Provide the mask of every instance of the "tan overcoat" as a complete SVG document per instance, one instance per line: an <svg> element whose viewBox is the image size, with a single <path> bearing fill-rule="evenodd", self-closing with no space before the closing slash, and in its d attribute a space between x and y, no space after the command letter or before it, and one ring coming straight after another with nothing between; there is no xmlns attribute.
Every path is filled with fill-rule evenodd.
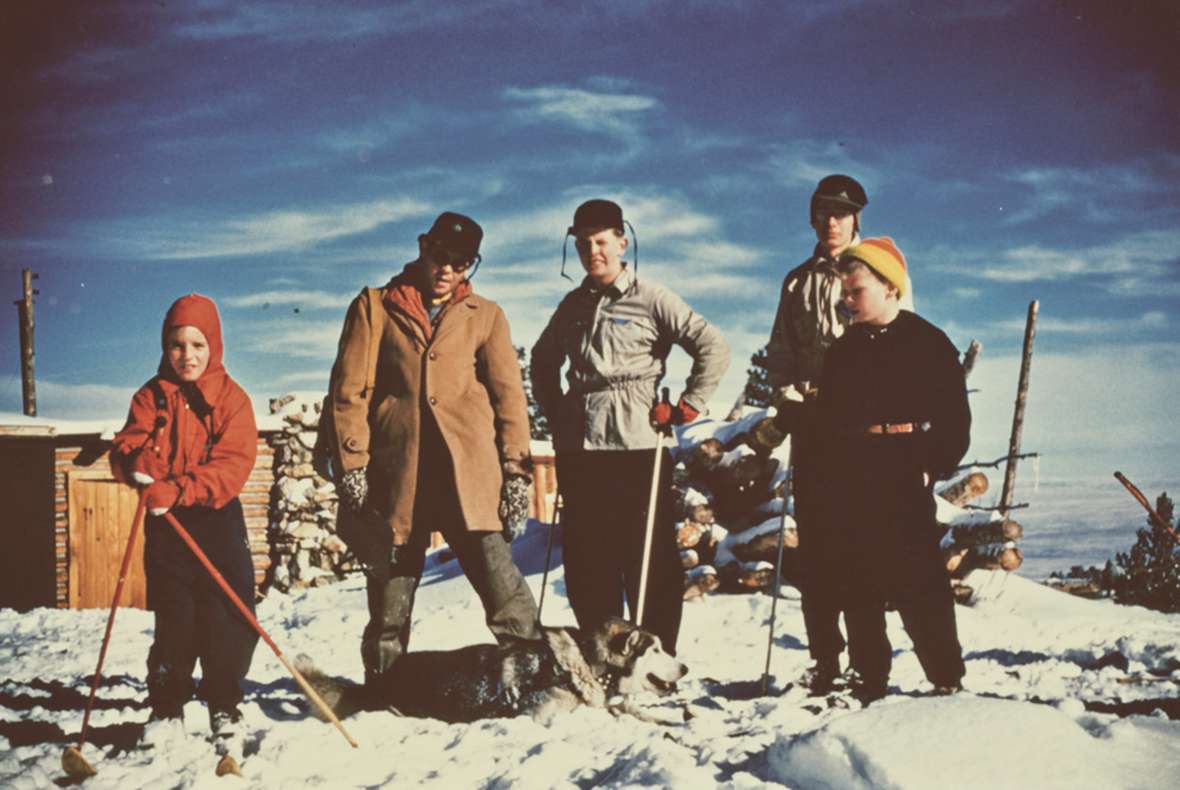
<svg viewBox="0 0 1180 790"><path fill-rule="evenodd" d="M380 306L373 321L373 301L364 290L349 306L338 348L331 397L339 453L344 471L368 466L369 504L382 516L393 533L395 545L405 545L410 537L418 472L420 426L426 408L433 414L451 458L461 510L469 531L499 531L502 527L498 514L503 462L526 463L529 456L529 423L522 377L505 315L498 305L473 293L444 310L429 341L418 323L403 313ZM366 392L371 326L381 333L372 392Z"/></svg>

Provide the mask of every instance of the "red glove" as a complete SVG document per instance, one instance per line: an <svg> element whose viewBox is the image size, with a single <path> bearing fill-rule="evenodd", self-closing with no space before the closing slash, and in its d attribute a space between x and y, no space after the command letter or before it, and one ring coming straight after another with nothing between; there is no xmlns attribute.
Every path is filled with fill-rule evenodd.
<svg viewBox="0 0 1180 790"><path fill-rule="evenodd" d="M662 400L653 406L649 414L650 421L654 428L659 429L668 429L673 423L673 416L674 408L672 404L666 400Z"/></svg>
<svg viewBox="0 0 1180 790"><path fill-rule="evenodd" d="M699 412L681 397L673 411L672 418L673 424L681 425L693 422L700 416Z"/></svg>
<svg viewBox="0 0 1180 790"><path fill-rule="evenodd" d="M168 512L177 502L180 492L179 487L171 481L156 481L145 489L145 505L151 515L160 516Z"/></svg>

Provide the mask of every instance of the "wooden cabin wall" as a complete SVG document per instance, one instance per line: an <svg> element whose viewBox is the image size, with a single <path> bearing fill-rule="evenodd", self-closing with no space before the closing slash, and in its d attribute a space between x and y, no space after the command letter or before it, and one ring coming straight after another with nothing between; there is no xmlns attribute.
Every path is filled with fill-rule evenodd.
<svg viewBox="0 0 1180 790"><path fill-rule="evenodd" d="M53 462L53 443L46 437L7 437L0 452L0 500L3 504L3 516L0 520L0 533L4 544L0 556L0 606L9 607L22 611L41 606L54 606L56 601L53 571L55 561L54 518L52 477L48 472Z"/></svg>
<svg viewBox="0 0 1180 790"><path fill-rule="evenodd" d="M85 469L99 475L111 475L107 455L110 443L94 437L57 437L53 460L52 492L53 512L52 544L54 557L53 594L48 604L67 609L70 604L69 581L69 514L67 485L69 472ZM271 567L267 537L271 489L274 479L274 453L264 437L260 435L256 462L241 496L257 585L261 585Z"/></svg>

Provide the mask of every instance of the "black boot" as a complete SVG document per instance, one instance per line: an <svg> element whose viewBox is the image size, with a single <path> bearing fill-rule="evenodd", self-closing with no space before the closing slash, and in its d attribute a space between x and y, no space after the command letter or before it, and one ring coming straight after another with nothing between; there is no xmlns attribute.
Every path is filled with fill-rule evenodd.
<svg viewBox="0 0 1180 790"><path fill-rule="evenodd" d="M818 660L815 665L810 668L804 673L799 682L808 689L810 696L823 696L831 692L834 688L836 679L840 676L839 656L834 657L825 657Z"/></svg>
<svg viewBox="0 0 1180 790"><path fill-rule="evenodd" d="M888 693L887 678L875 677L864 675L854 670L850 670L845 676L850 695L864 706L868 705L885 697Z"/></svg>

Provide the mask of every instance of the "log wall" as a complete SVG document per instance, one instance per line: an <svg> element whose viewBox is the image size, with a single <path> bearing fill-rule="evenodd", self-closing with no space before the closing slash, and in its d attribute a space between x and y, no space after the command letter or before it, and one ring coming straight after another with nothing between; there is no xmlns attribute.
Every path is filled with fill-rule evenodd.
<svg viewBox="0 0 1180 790"><path fill-rule="evenodd" d="M54 521L53 525L55 606L66 609L70 604L69 579L70 554L69 530L68 473L86 468L92 475L113 478L107 458L109 443L96 437L56 436L53 458L53 499ZM269 517L270 492L274 479L274 452L267 442L267 434L259 436L258 453L254 468L240 497L243 507L257 585L262 584L270 567L269 546L267 542L267 528ZM100 606L109 606L107 601Z"/></svg>

